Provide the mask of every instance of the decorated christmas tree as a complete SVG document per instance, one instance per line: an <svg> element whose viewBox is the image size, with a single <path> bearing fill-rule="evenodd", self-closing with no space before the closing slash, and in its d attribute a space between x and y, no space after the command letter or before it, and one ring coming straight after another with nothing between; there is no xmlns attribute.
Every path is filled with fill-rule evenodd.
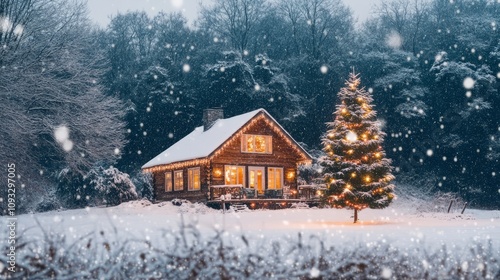
<svg viewBox="0 0 500 280"><path fill-rule="evenodd" d="M345 86L338 93L340 104L336 105L335 121L327 123L328 129L322 140L326 155L319 160L323 170L323 176L328 187L328 202L338 208L348 208L354 210L354 224L358 219L358 211L367 208L378 209L387 207L395 196L393 192L395 186L390 183L394 178L391 172L391 160L387 158L382 146L385 134L381 129L381 124L377 120L376 113L373 109L371 94L361 87L359 75L352 72Z"/></svg>

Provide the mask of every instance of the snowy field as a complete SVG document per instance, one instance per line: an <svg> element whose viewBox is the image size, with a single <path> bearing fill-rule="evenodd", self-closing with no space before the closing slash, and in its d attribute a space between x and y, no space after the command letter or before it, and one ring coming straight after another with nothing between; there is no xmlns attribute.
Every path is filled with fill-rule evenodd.
<svg viewBox="0 0 500 280"><path fill-rule="evenodd" d="M495 246L500 246L500 211L466 210L463 216L458 213L419 213L414 209L406 209L398 205L380 210L367 209L360 212L360 221L356 225L352 221L352 211L335 209L295 209L273 210L251 210L244 212L229 211L224 214L219 210L212 209L200 204L185 204L179 207L168 202L153 204L143 201L135 201L108 208L90 208L19 216L19 231L34 227L26 233L31 236L35 234L37 221L48 231L56 233L64 233L70 238L78 238L92 231L110 230L116 227L120 235L154 240L160 237L164 229L177 230L180 226L182 218L186 224L194 223L200 231L209 234L217 230L224 230L227 234L239 236L243 234L247 236L273 240L297 236L300 231L305 235L318 235L329 245L339 246L356 243L369 245L370 241L386 241L402 247L415 246L421 244L428 246L438 246L442 245L459 246L481 240L492 240Z"/></svg>
<svg viewBox="0 0 500 280"><path fill-rule="evenodd" d="M146 201L134 201L107 208L102 207L23 215L18 218L18 233L23 232L23 240L36 240L37 246L33 251L50 251L46 244L65 243L63 252L71 251L71 244L80 244L80 250L91 247L91 242L103 242L107 251L98 250L89 255L99 252L106 254L105 259L113 259L109 246L124 244L132 240L139 241L136 245L116 253L118 260L125 255L132 256L133 262L137 261L137 255L144 256L144 252L153 252L156 247L166 248L164 252L198 255L202 252L194 253L196 247L210 246L217 238L221 248L225 246L241 255L240 248L247 248L247 255L258 254L265 260L267 255L280 255L281 261L275 256L265 262L282 262L291 267L302 261L297 256L302 243L308 246L306 254L312 253L320 259L306 262L295 278L316 278L327 272L319 266L321 256L330 257L332 252L329 248L335 248L347 256L365 251L380 259L381 266L370 272L358 264L354 274L339 274L335 277L362 278L372 275L376 278L400 278L401 274L394 275L391 263L405 262L411 272L402 277L427 277L420 274L423 270L429 270L428 279L437 279L442 277L461 278L465 275L474 278L494 279L500 276L499 268L500 244L500 211L472 210L468 208L463 216L458 213L419 213L414 209L404 207L404 203L398 202L391 207L381 210L366 209L360 212L360 223L352 224L352 211L333 209L306 209L258 210L239 212L229 211L224 214L219 210L210 209L201 204L185 204L175 207L170 201L152 205ZM176 263L175 268L160 276L172 275L179 279L190 278L192 274L176 275L190 266L184 263L179 271ZM443 254L440 270L435 268L438 254ZM281 275L289 275L288 268L282 268ZM207 271L200 269L199 276L206 276ZM184 249L178 244L182 241L187 244ZM356 276L360 268L363 272L362 276ZM477 274L461 274L466 270ZM279 254L275 252L277 246L282 249ZM269 272L262 272L261 276L269 276ZM242 276L238 273L233 279ZM444 260L452 264L443 264ZM121 262L120 267L127 263Z"/></svg>

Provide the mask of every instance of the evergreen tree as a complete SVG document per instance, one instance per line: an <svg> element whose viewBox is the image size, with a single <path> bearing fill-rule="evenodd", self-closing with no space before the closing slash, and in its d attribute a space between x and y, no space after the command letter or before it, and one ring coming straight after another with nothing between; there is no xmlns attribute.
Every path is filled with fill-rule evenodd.
<svg viewBox="0 0 500 280"><path fill-rule="evenodd" d="M328 186L329 201L334 207L354 209L354 224L358 218L358 211L367 208L378 209L387 207L395 196L393 193L394 185L389 183L395 178L391 173L391 160L386 158L382 145L385 133L381 131L381 127L376 117L376 113L373 109L371 94L360 87L360 79L358 74L351 73L345 87L340 90L339 94L340 104L336 106L335 121L327 123L329 129L322 139L326 155L320 159L320 163L323 168L323 176Z"/></svg>

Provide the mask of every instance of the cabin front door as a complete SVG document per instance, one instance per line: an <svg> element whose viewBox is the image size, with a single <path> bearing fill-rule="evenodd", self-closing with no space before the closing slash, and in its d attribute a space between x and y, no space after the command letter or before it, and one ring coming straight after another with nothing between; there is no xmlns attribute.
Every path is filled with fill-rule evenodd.
<svg viewBox="0 0 500 280"><path fill-rule="evenodd" d="M264 171L265 171L264 167L259 167L251 166L247 168L249 172L248 184L249 188L253 188L254 190L256 189L258 194L264 194L264 181Z"/></svg>

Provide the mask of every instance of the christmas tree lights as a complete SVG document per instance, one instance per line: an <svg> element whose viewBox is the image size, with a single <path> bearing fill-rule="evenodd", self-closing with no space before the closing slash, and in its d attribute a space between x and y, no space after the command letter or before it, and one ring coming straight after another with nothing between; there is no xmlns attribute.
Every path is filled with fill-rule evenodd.
<svg viewBox="0 0 500 280"><path fill-rule="evenodd" d="M320 159L320 163L323 168L323 177L328 186L328 202L333 206L339 208L349 208L354 210L354 223L358 221L358 211L367 208L378 209L387 207L395 197L393 191L395 186L390 183L394 178L392 174L391 160L386 158L382 145L385 134L381 129L381 125L377 120L376 112L373 108L371 95L364 88L360 88L361 82L359 75L352 72L345 86L338 93L340 104L336 106L335 121L327 123L328 131L322 139L323 149L326 155Z"/></svg>

